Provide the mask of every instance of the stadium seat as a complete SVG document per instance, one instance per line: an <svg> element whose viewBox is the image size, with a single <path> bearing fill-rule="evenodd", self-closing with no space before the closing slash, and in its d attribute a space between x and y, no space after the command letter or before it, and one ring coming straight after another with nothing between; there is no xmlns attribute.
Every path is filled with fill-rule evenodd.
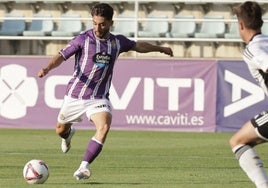
<svg viewBox="0 0 268 188"><path fill-rule="evenodd" d="M60 21L58 29L54 31L52 31L51 35L54 36L73 36L79 34L82 30L82 24L81 20L76 20L78 19L72 20L70 19L73 18L80 18L80 15L78 14L62 14L60 17L64 19Z"/></svg>
<svg viewBox="0 0 268 188"><path fill-rule="evenodd" d="M157 14L150 14L146 17L149 19L153 19L154 20L149 20L145 23L142 31L138 31L138 36L143 37L161 37L165 36L169 29L169 26L168 21L162 21L164 20L159 21L159 19L165 19L169 18L165 15Z"/></svg>
<svg viewBox="0 0 268 188"><path fill-rule="evenodd" d="M85 23L85 30L88 30L93 28L93 21L91 19L89 20Z"/></svg>
<svg viewBox="0 0 268 188"><path fill-rule="evenodd" d="M191 20L187 21L183 20L184 21L173 21L171 25L171 30L168 34L167 32L167 37L178 38L182 38L193 37L196 30L196 25L195 21ZM196 18L192 15L178 15L174 16L174 19L192 19Z"/></svg>
<svg viewBox="0 0 268 188"><path fill-rule="evenodd" d="M225 26L224 17L222 16L214 16L210 15L212 16L206 16L203 18L208 20L211 19L216 19L221 20L222 18L222 21L206 21L205 19L201 25L201 27L200 32L195 33L195 37L198 38L219 38L224 37L225 30Z"/></svg>
<svg viewBox="0 0 268 188"><path fill-rule="evenodd" d="M230 27L229 32L224 34L224 38L232 39L236 39L240 38L239 30L238 27L238 23L236 22L232 22L230 25Z"/></svg>
<svg viewBox="0 0 268 188"><path fill-rule="evenodd" d="M24 31L23 34L25 36L42 36L51 35L51 33L53 29L53 21L51 20L41 20L41 18L49 18L52 16L49 14L36 14L32 16L35 18L40 18L40 20L33 20L30 25L29 30Z"/></svg>
<svg viewBox="0 0 268 188"><path fill-rule="evenodd" d="M118 35L116 34L121 34L126 36L129 37L133 37L136 29L136 23L134 15L122 14L120 14L116 17L119 18L123 18L134 19L132 20L117 20L114 24L114 29L112 31L113 34Z"/></svg>
<svg viewBox="0 0 268 188"><path fill-rule="evenodd" d="M14 21L12 18L12 20L8 19L3 22L0 32L0 35L13 36L17 36L22 35L22 34L25 29L26 25L25 20L16 20L15 17L17 18L21 18L25 16L22 14L8 13L10 14L6 14L5 17L10 18L10 17L14 17Z"/></svg>
<svg viewBox="0 0 268 188"><path fill-rule="evenodd" d="M267 35L268 35L268 17L263 17L263 21L264 21L262 28L262 34Z"/></svg>

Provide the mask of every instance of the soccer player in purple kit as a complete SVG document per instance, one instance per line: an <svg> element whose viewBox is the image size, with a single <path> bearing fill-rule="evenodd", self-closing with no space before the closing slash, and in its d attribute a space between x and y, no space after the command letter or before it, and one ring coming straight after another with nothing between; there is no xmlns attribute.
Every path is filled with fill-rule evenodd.
<svg viewBox="0 0 268 188"><path fill-rule="evenodd" d="M102 150L103 145L109 131L112 119L112 112L109 100L109 90L113 73L114 64L116 60L121 53L133 50L140 53L158 52L173 56L172 48L158 46L145 42L138 41L136 42L129 39L122 35L114 35L110 32L110 28L113 24L113 9L109 4L103 3L94 5L91 11L93 22L93 29L88 30L78 35L69 42L67 46L63 49L48 62L47 66L38 72L38 75L41 79L53 69L59 66L63 62L75 54L75 71L67 86L63 104L58 115L56 127L56 132L62 139L61 148L64 153L68 152L71 146L71 139L75 132L75 130L72 124L81 121L81 117L85 112L88 119L95 125L96 131L93 137L90 139L83 158L79 168L75 171L73 176L78 180L89 178L91 174L89 166L99 154Z"/></svg>

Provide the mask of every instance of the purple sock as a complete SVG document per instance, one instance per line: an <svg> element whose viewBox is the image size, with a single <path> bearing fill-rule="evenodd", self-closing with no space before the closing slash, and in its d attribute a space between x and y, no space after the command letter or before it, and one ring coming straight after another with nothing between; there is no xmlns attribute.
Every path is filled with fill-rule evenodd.
<svg viewBox="0 0 268 188"><path fill-rule="evenodd" d="M87 145L87 149L84 156L83 161L88 161L89 164L93 162L96 157L98 156L101 151L103 146L101 146L103 145L99 143L93 139L92 138L89 142L88 147Z"/></svg>

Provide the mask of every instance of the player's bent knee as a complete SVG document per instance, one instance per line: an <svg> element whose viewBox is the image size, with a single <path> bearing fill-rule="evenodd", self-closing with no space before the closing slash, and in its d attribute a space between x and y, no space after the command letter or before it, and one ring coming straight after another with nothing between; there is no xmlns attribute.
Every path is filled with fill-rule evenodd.
<svg viewBox="0 0 268 188"><path fill-rule="evenodd" d="M107 124L108 125L104 125L98 128L97 128L95 136L96 140L97 139L103 143L104 143L109 132L110 128L111 127Z"/></svg>
<svg viewBox="0 0 268 188"><path fill-rule="evenodd" d="M110 125L106 124L105 125L101 127L99 131L103 134L105 135L109 132L110 128Z"/></svg>

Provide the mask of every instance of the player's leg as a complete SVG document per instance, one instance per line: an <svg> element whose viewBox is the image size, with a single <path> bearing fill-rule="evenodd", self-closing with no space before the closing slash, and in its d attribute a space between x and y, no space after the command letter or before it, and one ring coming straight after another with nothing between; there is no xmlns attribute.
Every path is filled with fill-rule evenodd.
<svg viewBox="0 0 268 188"><path fill-rule="evenodd" d="M105 141L110 128L111 123L112 119L112 113L109 101L105 99L101 99L99 100L95 100L88 106L90 106L87 112L87 116L94 124L96 128L96 131L93 137L90 139L87 147L82 161L79 168L78 169L74 174L74 175L78 180L81 179L87 179L91 175L89 169L89 164L91 164L100 153L102 150L103 145Z"/></svg>
<svg viewBox="0 0 268 188"><path fill-rule="evenodd" d="M265 142L265 140L261 137L260 136L258 129L254 127L251 121L249 121L237 132L234 134L230 140L230 145L239 162L239 164L244 171L248 176L255 184L257 188L268 188L268 178L265 170L263 166L263 162L262 161L256 152L256 151L252 148L257 145Z"/></svg>
<svg viewBox="0 0 268 188"><path fill-rule="evenodd" d="M96 128L96 132L94 136L94 139L101 143L104 143L106 139L107 135L109 131L112 119L112 116L110 112L100 112L95 114L94 113L91 117L91 120L94 124Z"/></svg>
<svg viewBox="0 0 268 188"><path fill-rule="evenodd" d="M91 117L91 121L95 124L96 130L96 131L95 135L91 138L89 142L85 153L82 161L79 168L74 174L77 180L84 179L86 179L90 177L91 173L89 169L89 164L91 164L100 153L102 150L103 145L105 141L110 128L111 123L112 119L112 115L108 112L98 112L100 113L93 114Z"/></svg>
<svg viewBox="0 0 268 188"><path fill-rule="evenodd" d="M59 122L57 122L56 127L56 135L57 133L60 137L65 139L68 138L69 135L71 130L71 125L72 125L71 123L63 124Z"/></svg>
<svg viewBox="0 0 268 188"><path fill-rule="evenodd" d="M56 128L56 132L62 139L61 146L62 152L66 153L70 150L71 146L71 141L72 137L75 133L75 129L72 126L73 123L80 122L82 121L81 117L82 115L85 111L85 109L80 99L75 99L65 95L64 99L63 104L58 115Z"/></svg>
<svg viewBox="0 0 268 188"><path fill-rule="evenodd" d="M72 137L75 133L75 129L73 128L71 123L64 124L57 122L56 129L56 134L57 134L62 138L61 147L63 153L67 153L70 150L71 146L71 141Z"/></svg>

